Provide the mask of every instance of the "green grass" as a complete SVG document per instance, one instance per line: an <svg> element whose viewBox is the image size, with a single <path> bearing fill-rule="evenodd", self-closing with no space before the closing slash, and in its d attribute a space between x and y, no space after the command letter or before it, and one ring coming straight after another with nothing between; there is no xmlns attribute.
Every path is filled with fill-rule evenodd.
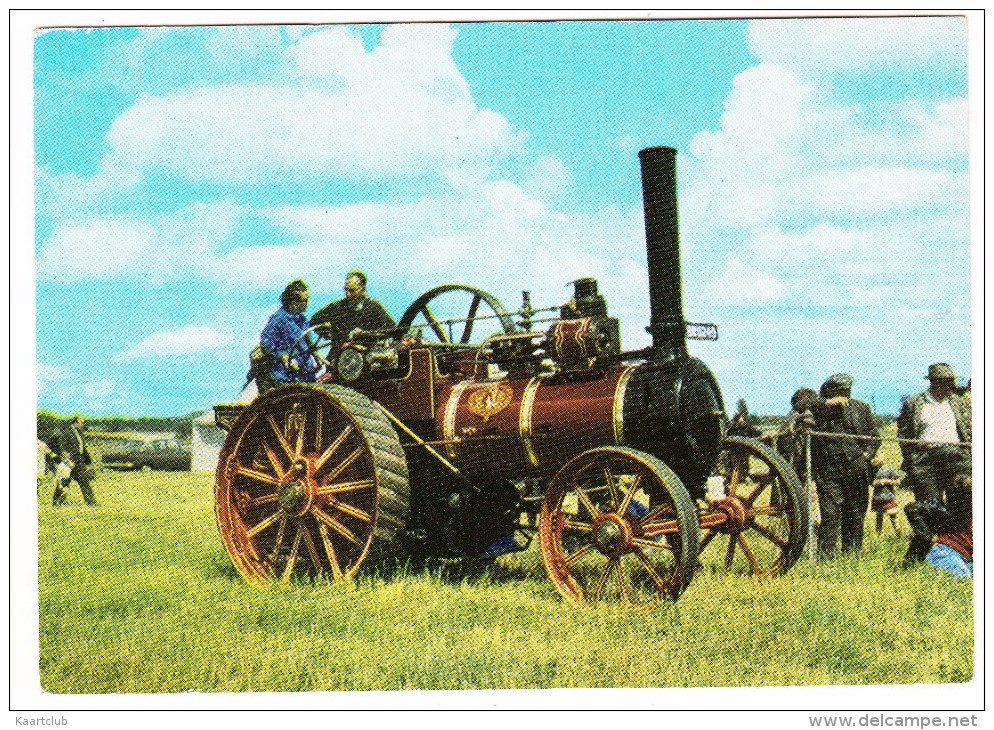
<svg viewBox="0 0 994 730"><path fill-rule="evenodd" d="M41 685L52 693L106 693L596 687L686 687L784 685L943 683L968 681L973 674L972 585L923 567L906 572L898 568L907 538L868 533L863 559L813 564L803 559L788 575L761 581L700 571L683 597L646 615L566 604L546 579L536 550L503 558L481 575L454 578L435 570L402 570L392 575L363 574L351 584L305 583L259 590L244 583L229 562L214 524L211 474L102 472L96 484L100 508L88 509L77 504L55 511L43 498L39 516Z"/></svg>

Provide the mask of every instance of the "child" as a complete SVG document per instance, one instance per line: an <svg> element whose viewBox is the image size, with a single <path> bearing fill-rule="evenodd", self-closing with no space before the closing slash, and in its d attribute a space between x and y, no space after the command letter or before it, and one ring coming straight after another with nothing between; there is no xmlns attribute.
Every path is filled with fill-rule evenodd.
<svg viewBox="0 0 994 730"><path fill-rule="evenodd" d="M901 535L897 522L897 517L899 509L896 499L896 488L900 485L901 477L896 469L888 467L883 467L878 470L872 485L873 489L871 508L875 514L876 528L877 534L881 533L885 514L889 516L895 533Z"/></svg>

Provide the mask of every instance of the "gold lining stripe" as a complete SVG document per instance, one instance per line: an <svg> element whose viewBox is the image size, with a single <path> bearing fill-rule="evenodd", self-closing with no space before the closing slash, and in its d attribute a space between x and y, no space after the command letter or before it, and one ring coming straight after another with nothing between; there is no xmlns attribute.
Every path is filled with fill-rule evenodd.
<svg viewBox="0 0 994 730"><path fill-rule="evenodd" d="M538 387L542 379L537 376L531 379L525 387L522 396L519 414L519 434L528 459L532 466L539 466L539 461L532 442L532 410Z"/></svg>
<svg viewBox="0 0 994 730"><path fill-rule="evenodd" d="M624 426L623 411L625 395L629 379L637 366L629 366L621 375L616 386L612 411L614 436L616 445L622 445L624 437Z"/></svg>
<svg viewBox="0 0 994 730"><path fill-rule="evenodd" d="M443 435L446 442L446 451L450 459L457 459L456 446L455 423L459 401L463 392L473 381L471 380L463 380L456 384L451 391L449 397L446 407L443 423Z"/></svg>

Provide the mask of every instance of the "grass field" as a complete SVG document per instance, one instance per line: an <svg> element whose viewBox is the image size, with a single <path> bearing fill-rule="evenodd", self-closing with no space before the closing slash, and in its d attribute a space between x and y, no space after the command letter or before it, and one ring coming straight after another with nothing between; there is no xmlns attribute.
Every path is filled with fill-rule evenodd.
<svg viewBox="0 0 994 730"><path fill-rule="evenodd" d="M76 503L55 511L43 493L39 515L40 670L43 689L53 693L116 693L594 687L693 687L790 685L944 683L969 681L973 672L972 582L951 578L924 566L906 572L898 567L908 539L869 532L863 558L811 564L805 557L787 575L761 581L699 571L683 598L645 615L565 604L545 576L536 550L504 557L480 575L452 577L435 570L402 570L392 575L361 574L352 584L302 583L261 590L245 584L228 561L213 521L212 475L183 473L102 473L95 486L101 506L91 510Z"/></svg>

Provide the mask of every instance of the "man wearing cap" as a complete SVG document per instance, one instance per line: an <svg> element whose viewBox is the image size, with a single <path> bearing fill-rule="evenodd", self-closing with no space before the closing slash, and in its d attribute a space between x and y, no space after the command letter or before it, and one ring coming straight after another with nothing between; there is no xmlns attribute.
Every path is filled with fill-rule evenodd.
<svg viewBox="0 0 994 730"><path fill-rule="evenodd" d="M955 392L955 377L951 366L946 363L936 363L929 366L927 377L930 383L929 389L906 400L897 421L899 438L924 443L901 443L903 462L902 468L911 479L916 501L935 500L944 501L944 493L957 474L964 471L970 473L970 451L959 444L972 442L972 411L970 401Z"/></svg>
<svg viewBox="0 0 994 730"><path fill-rule="evenodd" d="M971 451L960 444L972 442L972 410L970 400L955 393L955 377L951 366L946 363L936 363L929 366L927 378L930 382L929 390L906 399L897 422L899 438L909 440L900 443L903 459L902 468L909 477L916 501L905 508L905 514L913 531L905 561L909 565L922 560L932 544L932 529L922 515L933 509L944 509L947 505L947 494L958 476L971 474Z"/></svg>
<svg viewBox="0 0 994 730"><path fill-rule="evenodd" d="M815 420L815 431L829 435L812 437L812 467L817 487L821 520L817 534L819 556L823 559L833 559L838 543L844 553L861 551L863 539L863 527L869 504L869 487L875 471L871 465L880 443L878 430L870 405L850 397L854 378L845 372L833 375L822 385L819 397L809 399L802 404L811 410Z"/></svg>
<svg viewBox="0 0 994 730"><path fill-rule="evenodd" d="M311 317L310 326L321 325L319 331L327 338L339 345L361 332L370 332L391 329L396 326L393 319L380 302L369 296L366 291L367 278L364 272L355 269L347 274L344 285L345 297L331 303L319 310Z"/></svg>

